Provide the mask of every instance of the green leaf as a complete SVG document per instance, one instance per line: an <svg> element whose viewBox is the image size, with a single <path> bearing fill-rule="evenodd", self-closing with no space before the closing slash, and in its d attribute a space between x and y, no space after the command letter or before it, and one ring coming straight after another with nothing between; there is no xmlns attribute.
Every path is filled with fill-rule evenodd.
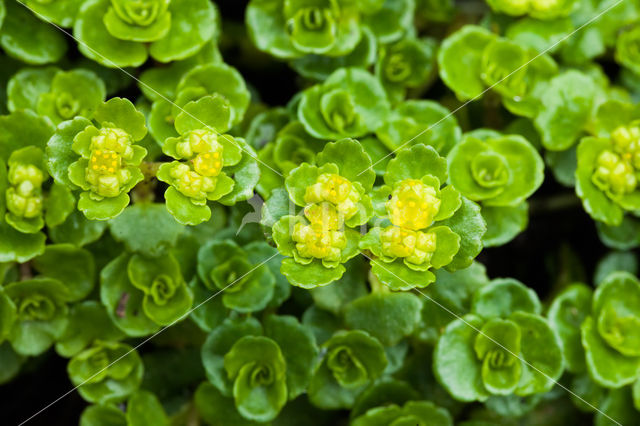
<svg viewBox="0 0 640 426"><path fill-rule="evenodd" d="M486 231L486 224L482 216L480 207L475 203L463 197L462 198L462 203L460 208L456 211L452 217L442 221L439 225L448 227L460 237L460 247L452 261L446 265L446 270L453 271L466 268L472 264L474 258L479 254L482 249L482 238Z"/></svg>
<svg viewBox="0 0 640 426"><path fill-rule="evenodd" d="M414 1L410 0L392 1L394 0L384 0L379 8L370 9L366 7L362 9L368 12L363 19L363 23L371 29L380 43L388 43L396 40L402 36L412 24L414 9Z"/></svg>
<svg viewBox="0 0 640 426"><path fill-rule="evenodd" d="M22 69L12 76L7 85L7 106L10 112L14 112L21 109L26 109L36 111L38 98L42 95L50 91L52 81L55 75L59 70L57 67L50 66L41 68L26 68Z"/></svg>
<svg viewBox="0 0 640 426"><path fill-rule="evenodd" d="M96 275L96 270L93 257L89 251L75 247L69 244L57 244L55 245L47 245L44 253L32 260L32 264L36 271L45 276L56 279L65 285L68 291L68 300L73 302L81 300L88 296L94 287Z"/></svg>
<svg viewBox="0 0 640 426"><path fill-rule="evenodd" d="M482 27L470 25L465 26L444 40L438 54L438 64L440 76L447 86L453 90L457 98L462 101L481 96L485 86L481 78L481 64L483 51L488 44L495 39L495 36Z"/></svg>
<svg viewBox="0 0 640 426"><path fill-rule="evenodd" d="M481 373L484 386L491 394L507 395L511 394L518 384L521 378L522 366L519 358L521 342L521 331L517 324L512 321L493 318L484 324L474 341L474 349L478 359L482 361L482 368Z"/></svg>
<svg viewBox="0 0 640 426"><path fill-rule="evenodd" d="M21 110L8 115L0 116L0 160L8 161L10 154L15 150L28 146L34 146L43 150L54 131L54 127L49 121L44 118L40 117L33 112L25 110Z"/></svg>
<svg viewBox="0 0 640 426"><path fill-rule="evenodd" d="M396 183L406 179L420 179L427 174L436 177L442 184L447 180L446 159L440 156L432 146L416 145L412 147L397 152L396 157L390 161L387 167L387 171L383 178L386 184L392 186Z"/></svg>
<svg viewBox="0 0 640 426"><path fill-rule="evenodd" d="M254 318L250 318L243 319L237 319L227 318L222 325L214 329L208 336L202 347L202 360L208 380L225 396L232 396L233 383L228 376L225 370L224 357L238 340L244 336L258 336L262 334L262 328L259 322Z"/></svg>
<svg viewBox="0 0 640 426"><path fill-rule="evenodd" d="M321 262L317 260L305 265L297 263L293 258L287 258L282 261L281 271L287 278L291 284L301 288L310 289L330 284L335 281L340 279L345 271L345 267L341 264L334 268L328 268L323 266Z"/></svg>
<svg viewBox="0 0 640 426"><path fill-rule="evenodd" d="M117 341L121 339L125 336L114 324L108 315L104 306L98 302L92 301L85 301L72 306L70 310L68 323L63 333L56 343L55 348L57 353L65 357L71 357L78 353L89 346L95 341L101 339L112 341Z"/></svg>
<svg viewBox="0 0 640 426"><path fill-rule="evenodd" d="M138 203L128 208L118 217L110 221L111 234L116 240L122 242L130 251L140 253L147 256L160 256L175 245L178 237L183 231L184 227L175 221L163 205L159 204L152 204Z"/></svg>
<svg viewBox="0 0 640 426"><path fill-rule="evenodd" d="M325 145L323 150L317 155L316 160L319 167L325 164L330 163L337 165L339 170L339 174L352 182L357 182L361 183L366 192L372 189L375 178L375 173L371 168L371 160L364 148L357 140L351 139L343 139L336 142L329 143Z"/></svg>
<svg viewBox="0 0 640 426"><path fill-rule="evenodd" d="M541 305L538 297L534 291L515 279L494 279L489 284L482 287L473 295L472 312L484 318L491 318L496 317L505 318L518 311L536 314L540 314L541 310Z"/></svg>
<svg viewBox="0 0 640 426"><path fill-rule="evenodd" d="M562 347L558 337L545 319L537 315L521 311L513 313L509 318L520 327L522 337L521 346L521 356L524 361L521 378L515 393L521 396L549 391L556 383L562 374L564 367Z"/></svg>
<svg viewBox="0 0 640 426"><path fill-rule="evenodd" d="M163 38L152 43L150 49L151 56L161 62L167 62L184 59L195 54L209 41L215 38L220 31L219 15L216 6L207 0L172 0L168 7L171 14L171 26L167 35Z"/></svg>
<svg viewBox="0 0 640 426"><path fill-rule="evenodd" d="M228 131L232 125L231 121L232 117L230 107L228 101L221 95L216 94L202 97L196 101L191 101L185 105L175 119L175 127L179 134L184 134L192 130L207 129L222 133Z"/></svg>
<svg viewBox="0 0 640 426"><path fill-rule="evenodd" d="M49 229L49 235L53 242L58 244L67 243L80 247L98 240L102 235L108 224L104 221L89 221L80 211L72 211L65 221L59 225Z"/></svg>
<svg viewBox="0 0 640 426"><path fill-rule="evenodd" d="M38 65L57 62L66 53L67 45L65 38L56 28L47 23L40 20L24 5L13 2L5 2L7 13L0 35L0 44L7 54L29 64Z"/></svg>
<svg viewBox="0 0 640 426"><path fill-rule="evenodd" d="M92 0L84 3L80 10L73 28L73 34L78 40L78 47L83 55L107 67L114 68L132 66L139 66L145 62L148 56L146 47L140 43L118 39L110 35L104 24L103 19L110 5L109 0Z"/></svg>
<svg viewBox="0 0 640 426"><path fill-rule="evenodd" d="M613 251L609 253L601 259L596 266L593 279L595 285L597 286L603 282L607 277L607 276L615 271L626 271L633 275L637 275L638 267L638 261L632 252Z"/></svg>
<svg viewBox="0 0 640 426"><path fill-rule="evenodd" d="M115 406L109 405L89 405L82 413L80 417L80 426L127 426L127 422L125 413Z"/></svg>
<svg viewBox="0 0 640 426"><path fill-rule="evenodd" d="M573 284L555 297L548 311L547 315L550 325L559 337L567 370L574 373L584 372L585 366L584 351L581 344L579 327L588 315L590 310L592 292L590 288L582 284Z"/></svg>
<svg viewBox="0 0 640 426"><path fill-rule="evenodd" d="M66 287L57 280L49 278L36 278L9 284L4 289L6 294L17 307L17 318L10 332L9 339L15 351L22 355L37 355L41 354L51 347L56 340L62 335L67 324L67 305L68 295Z"/></svg>
<svg viewBox="0 0 640 426"><path fill-rule="evenodd" d="M25 262L44 252L46 236L41 232L30 234L24 234L18 231L8 224L0 221L0 261L5 262L14 261L21 262Z"/></svg>
<svg viewBox="0 0 640 426"><path fill-rule="evenodd" d="M232 398L226 397L220 393L221 392L208 382L205 382L200 384L196 390L194 396L194 401L198 411L203 420L212 425L218 425L222 426L221 419L229 424L236 426L243 426L258 425L259 423L246 419L240 415L235 407Z"/></svg>
<svg viewBox="0 0 640 426"><path fill-rule="evenodd" d="M311 379L317 357L319 352L313 335L307 327L300 324L296 318L292 316L283 316L269 315L264 322L264 332L266 336L274 340L278 345L286 363L286 381L287 385L288 399L292 400L305 391Z"/></svg>
<svg viewBox="0 0 640 426"><path fill-rule="evenodd" d="M128 133L135 141L139 141L143 139L147 132L146 125L146 121L144 116L141 112L137 111L134 105L129 100L124 98L114 97L98 106L94 114L93 119L99 123L104 127L116 127L121 129Z"/></svg>
<svg viewBox="0 0 640 426"><path fill-rule="evenodd" d="M483 321L479 317L471 314L464 316L449 323L435 348L434 357L434 371L438 380L451 395L458 400L468 402L479 400L483 401L487 399L489 395L484 387L482 379L482 364L478 361L473 347L478 331L482 327Z"/></svg>
<svg viewBox="0 0 640 426"><path fill-rule="evenodd" d="M481 212L487 226L487 230L482 239L484 247L500 246L510 242L519 234L526 229L529 221L528 213L529 209L527 202L523 202L515 206L482 206Z"/></svg>
<svg viewBox="0 0 640 426"><path fill-rule="evenodd" d="M386 346L392 346L398 343L403 338L412 334L419 322L422 303L417 296L407 293L373 293L349 303L345 310L345 324L352 329L362 329L377 339Z"/></svg>
<svg viewBox="0 0 640 426"><path fill-rule="evenodd" d="M54 227L62 224L75 209L75 199L68 187L62 185L55 182L50 186L48 197L44 199L45 221L48 227Z"/></svg>
<svg viewBox="0 0 640 426"><path fill-rule="evenodd" d="M129 336L145 336L156 332L160 327L147 316L142 307L144 293L132 285L128 278L127 267L130 257L126 254L121 254L106 265L100 273L100 299L107 309L107 313L115 325Z"/></svg>
<svg viewBox="0 0 640 426"><path fill-rule="evenodd" d="M132 394L128 401L126 416L128 426L143 426L151 424L161 426L167 426L170 424L169 419L156 395L150 392L143 390L139 390Z"/></svg>
<svg viewBox="0 0 640 426"><path fill-rule="evenodd" d="M47 143L46 153L48 169L51 175L56 181L73 189L78 188L69 179L69 167L78 159L78 155L72 150L72 144L76 135L92 124L87 118L77 117L72 120L61 123L56 130Z"/></svg>

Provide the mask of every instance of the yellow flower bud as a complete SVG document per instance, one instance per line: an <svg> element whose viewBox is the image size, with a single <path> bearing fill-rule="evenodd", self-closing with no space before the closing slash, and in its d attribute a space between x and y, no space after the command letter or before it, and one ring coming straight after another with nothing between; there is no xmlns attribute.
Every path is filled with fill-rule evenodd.
<svg viewBox="0 0 640 426"><path fill-rule="evenodd" d="M329 229L318 224L305 225L301 223L296 223L292 235L293 242L296 242L296 248L301 257L324 259L328 261L339 261L341 257L341 251L346 247L347 241L345 232Z"/></svg>
<svg viewBox="0 0 640 426"><path fill-rule="evenodd" d="M426 228L431 225L440 208L441 201L437 196L435 189L416 179L405 179L396 185L386 205L390 220L394 225L412 230L417 230Z"/></svg>
<svg viewBox="0 0 640 426"><path fill-rule="evenodd" d="M43 202L42 191L41 187L44 180L44 173L34 165L16 164L10 167L8 175L8 180L11 185L6 191L5 196L7 208L13 215L29 219L39 216L42 212Z"/></svg>
<svg viewBox="0 0 640 426"><path fill-rule="evenodd" d="M126 161L131 159L134 155L134 151L132 147L132 140L129 134L122 129L114 128L102 128L97 136L94 136L91 141L91 150L85 175L85 179L91 186L91 192L100 197L115 197L119 195L122 187L132 176L131 172L126 169Z"/></svg>
<svg viewBox="0 0 640 426"><path fill-rule="evenodd" d="M343 226L343 218L341 213L337 210L335 206L327 202L323 202L307 205L304 209L304 214L311 224L318 224L327 229L337 230Z"/></svg>
<svg viewBox="0 0 640 426"><path fill-rule="evenodd" d="M360 194L349 180L336 174L325 173L318 176L316 183L306 188L304 199L305 202L310 204L315 203L328 202L336 206L337 210L346 219L348 219L357 213L360 199Z"/></svg>
<svg viewBox="0 0 640 426"><path fill-rule="evenodd" d="M597 186L603 189L611 191L612 193L621 195L631 193L636 189L637 181L634 170L627 158L611 151L607 150L600 153L596 161L596 167L593 175L593 179Z"/></svg>
<svg viewBox="0 0 640 426"><path fill-rule="evenodd" d="M409 262L419 265L429 261L436 249L436 237L435 233L415 231L394 226L390 226L381 231L381 240L382 252L385 256L395 258L404 258Z"/></svg>
<svg viewBox="0 0 640 426"><path fill-rule="evenodd" d="M204 129L200 129L198 130L193 130L182 136L176 145L176 152L182 159L190 159L195 155L207 152L219 152L221 159L222 157L222 146L218 141L218 135L211 131Z"/></svg>
<svg viewBox="0 0 640 426"><path fill-rule="evenodd" d="M184 195L190 198L202 200L206 199L207 193L214 191L216 184L216 178L214 177L203 176L190 168L187 164L181 163L173 167L170 171L171 177L175 179L174 184L175 188Z"/></svg>

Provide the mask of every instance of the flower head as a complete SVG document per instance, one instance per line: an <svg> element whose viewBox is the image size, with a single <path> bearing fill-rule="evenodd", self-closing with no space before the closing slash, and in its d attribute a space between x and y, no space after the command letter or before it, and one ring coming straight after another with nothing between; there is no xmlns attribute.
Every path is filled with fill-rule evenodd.
<svg viewBox="0 0 640 426"><path fill-rule="evenodd" d="M609 150L604 150L598 156L596 160L596 167L592 178L595 185L604 190L619 195L630 193L634 191L637 185L637 179L632 166L629 162L625 160L624 153L622 156Z"/></svg>
<svg viewBox="0 0 640 426"><path fill-rule="evenodd" d="M197 200L201 200L204 202L208 193L214 191L216 186L216 177L204 176L191 168L188 164L178 163L171 168L169 174L174 180L173 184L177 190L187 197Z"/></svg>
<svg viewBox="0 0 640 426"><path fill-rule="evenodd" d="M407 262L419 265L429 261L436 249L436 236L434 233L414 231L393 226L389 226L382 231L381 236L382 252L385 256L393 258L405 258Z"/></svg>
<svg viewBox="0 0 640 426"><path fill-rule="evenodd" d="M426 228L432 224L440 208L441 202L434 187L424 184L421 180L413 179L405 179L397 184L392 192L391 197L386 204L390 219L393 224L411 230L418 230Z"/></svg>
<svg viewBox="0 0 640 426"><path fill-rule="evenodd" d="M306 225L301 223L296 223L293 231L292 238L296 245L296 249L301 257L322 259L332 262L339 261L341 257L341 251L347 246L347 240L344 232L330 229L319 224Z"/></svg>
<svg viewBox="0 0 640 426"><path fill-rule="evenodd" d="M44 173L34 165L28 164L29 165L17 163L10 166L8 175L8 179L11 186L7 189L6 194L7 209L17 217L32 218L39 216L42 212L43 203L42 190L41 186L45 178Z"/></svg>
<svg viewBox="0 0 640 426"><path fill-rule="evenodd" d="M317 182L307 188L304 197L304 201L309 204L314 203L328 202L336 206L339 213L343 215L346 220L358 212L358 202L360 201L361 195L349 180L339 175L330 173L324 173L317 177Z"/></svg>

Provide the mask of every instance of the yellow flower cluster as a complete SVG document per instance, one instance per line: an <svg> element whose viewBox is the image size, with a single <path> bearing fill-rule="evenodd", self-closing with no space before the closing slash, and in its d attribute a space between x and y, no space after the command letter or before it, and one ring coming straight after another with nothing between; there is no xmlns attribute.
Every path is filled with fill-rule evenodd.
<svg viewBox="0 0 640 426"><path fill-rule="evenodd" d="M304 214L310 224L296 223L293 230L292 238L296 244L296 248L301 257L323 259L330 262L338 262L341 257L341 253L348 243L344 230L344 221L357 214L360 195L357 190L349 180L336 174L325 173L319 176L314 184L307 188L303 200L308 203L304 210Z"/></svg>
<svg viewBox="0 0 640 426"><path fill-rule="evenodd" d="M434 188L417 179L406 179L396 184L386 205L390 220L393 225L383 229L381 235L382 249L384 256L406 258L408 262L419 265L429 261L436 249L436 237L434 233L419 231L430 226L438 213L441 203Z"/></svg>
<svg viewBox="0 0 640 426"><path fill-rule="evenodd" d="M8 179L11 186L6 190L6 195L7 209L14 215L18 217L23 217L27 219L33 218L39 216L42 212L43 205L42 188L42 184L45 178L44 173L34 165L15 164L10 167L8 175Z"/></svg>
<svg viewBox="0 0 640 426"><path fill-rule="evenodd" d="M132 146L132 141L130 135L121 129L113 128L104 128L99 131L99 134L92 138L90 148L91 151L85 177L87 181L91 186L91 191L95 194L102 197L115 197L120 194L121 188L132 176L131 172L126 168L127 161L132 159L134 152Z"/></svg>
<svg viewBox="0 0 640 426"><path fill-rule="evenodd" d="M638 180L638 172L640 169L640 128L636 126L627 127L621 126L612 132L611 139L612 149L608 149L601 152L596 159L596 167L593 176L594 183L600 187L609 190L614 194L621 195L627 194L633 192L637 188Z"/></svg>

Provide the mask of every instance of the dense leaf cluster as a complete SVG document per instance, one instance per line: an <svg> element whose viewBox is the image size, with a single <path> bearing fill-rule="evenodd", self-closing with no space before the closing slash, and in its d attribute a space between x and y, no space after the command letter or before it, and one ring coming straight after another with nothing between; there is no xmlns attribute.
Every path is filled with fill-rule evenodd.
<svg viewBox="0 0 640 426"><path fill-rule="evenodd" d="M87 406L75 414L81 426L257 425L350 424L356 426L568 424L638 424L640 413L640 283L635 249L640 243L640 5L636 0L478 0L457 6L450 0L254 0L231 6L206 0L0 0L0 385L20 386L22 373L37 371L51 357L64 357L69 379ZM527 246L529 218L568 206L594 223L603 246L614 249L597 264L592 285L569 247L547 283L497 277L481 263L495 255L502 262L543 264L542 253L532 247L529 260L503 256L517 244ZM285 105L265 100L275 80ZM26 404L24 418L41 407ZM242 11L244 20L235 19L231 9ZM552 228L544 241L555 242Z"/></svg>

